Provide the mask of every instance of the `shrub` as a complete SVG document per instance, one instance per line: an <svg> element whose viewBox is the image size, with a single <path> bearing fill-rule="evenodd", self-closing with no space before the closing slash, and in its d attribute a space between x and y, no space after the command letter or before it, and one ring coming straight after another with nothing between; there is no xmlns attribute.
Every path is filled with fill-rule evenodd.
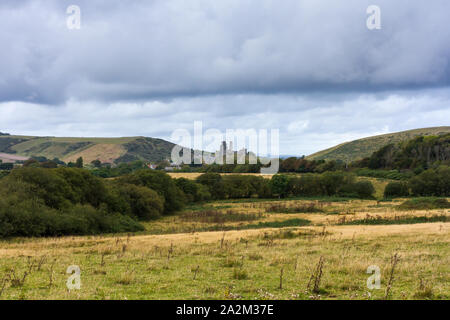
<svg viewBox="0 0 450 320"><path fill-rule="evenodd" d="M77 205L65 212L58 211L33 200L29 200L18 202L2 199L0 203L0 237L24 236L27 237L52 236L73 235L80 235L104 233L131 232L143 230L143 226L129 217L119 214L108 214L98 210L88 205Z"/></svg>
<svg viewBox="0 0 450 320"><path fill-rule="evenodd" d="M320 180L321 186L324 194L329 196L333 196L339 194L341 190L342 190L348 187L348 185L353 184L356 178L355 175L338 171L336 172L327 172L322 174Z"/></svg>
<svg viewBox="0 0 450 320"><path fill-rule="evenodd" d="M285 175L283 175L277 174L272 177L271 182L271 186L272 192L274 195L278 195L280 197L284 197L288 195L289 191L289 177Z"/></svg>
<svg viewBox="0 0 450 320"><path fill-rule="evenodd" d="M211 195L212 199L224 199L226 194L224 189L224 185L223 180L221 175L217 173L208 172L197 177L196 181L201 184L207 187Z"/></svg>
<svg viewBox="0 0 450 320"><path fill-rule="evenodd" d="M146 187L129 184L125 184L115 183L111 188L111 194L109 202L110 211L123 213L140 220L151 220L160 217L164 209L164 198L154 191Z"/></svg>
<svg viewBox="0 0 450 320"><path fill-rule="evenodd" d="M204 201L211 199L211 194L206 186L185 178L179 178L175 180L176 185L183 191L186 196L187 203L191 203L195 202Z"/></svg>
<svg viewBox="0 0 450 320"><path fill-rule="evenodd" d="M24 199L29 198L35 198L42 199L47 207L58 209L65 209L70 207L72 203L76 203L75 199L76 196L68 183L61 177L56 174L54 170L39 168L26 167L18 169L12 171L10 175L2 179L0 186L0 194L4 195L10 192L19 192Z"/></svg>
<svg viewBox="0 0 450 320"><path fill-rule="evenodd" d="M156 193L145 187L127 186L122 186L114 188L107 188L103 181L93 176L87 171L80 169L47 169L28 167L13 170L8 176L0 180L0 237L19 236L57 236L69 234L89 234L138 231L144 229L134 218L148 219L157 215L162 209L162 200Z"/></svg>
<svg viewBox="0 0 450 320"><path fill-rule="evenodd" d="M289 184L289 189L291 194L295 196L323 196L323 191L320 179L320 175L314 174L306 174L299 177L295 177L290 179Z"/></svg>
<svg viewBox="0 0 450 320"><path fill-rule="evenodd" d="M59 168L53 171L67 182L72 192L68 194L68 195L73 203L89 204L95 207L99 207L101 203L105 202L107 195L107 191L103 182L100 178L96 177L86 170L82 170L75 168Z"/></svg>
<svg viewBox="0 0 450 320"><path fill-rule="evenodd" d="M450 167L446 166L442 166L436 169L430 169L423 172L409 181L409 185L411 189L412 195L417 196L450 196Z"/></svg>
<svg viewBox="0 0 450 320"><path fill-rule="evenodd" d="M4 171L0 170L0 179L7 176L9 173L9 171Z"/></svg>
<svg viewBox="0 0 450 320"><path fill-rule="evenodd" d="M372 198L374 193L375 193L375 190L371 182L366 180L362 180L364 181L360 181L353 183L348 184L343 186L340 190L339 195L344 196L362 198L360 199L365 199Z"/></svg>
<svg viewBox="0 0 450 320"><path fill-rule="evenodd" d="M186 203L186 197L183 191L177 186L172 178L167 174L161 171L149 170L139 170L129 175L121 177L119 180L120 183L125 183L148 187L164 197L165 200L164 205L164 213L169 214L174 212L183 208Z"/></svg>
<svg viewBox="0 0 450 320"><path fill-rule="evenodd" d="M224 177L223 178L223 182L226 198L236 199L241 198L245 198L258 197L262 198L271 196L270 181L262 177L245 175L229 175Z"/></svg>
<svg viewBox="0 0 450 320"><path fill-rule="evenodd" d="M409 196L409 192L407 183L402 182L391 182L386 185L384 192L384 197L387 198L402 197Z"/></svg>

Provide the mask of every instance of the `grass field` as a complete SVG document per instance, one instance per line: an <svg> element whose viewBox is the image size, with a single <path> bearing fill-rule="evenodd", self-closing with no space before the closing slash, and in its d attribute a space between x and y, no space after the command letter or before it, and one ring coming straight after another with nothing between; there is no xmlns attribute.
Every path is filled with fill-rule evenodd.
<svg viewBox="0 0 450 320"><path fill-rule="evenodd" d="M69 237L38 239L8 239L0 242L0 299L450 299L450 222L450 210L397 210L403 200L384 202L373 200L350 200L334 198L317 199L217 201L189 207L176 215L146 223L146 231L136 235L110 235L86 237ZM72 264L81 268L81 290L68 290L65 283L70 276L66 271ZM367 286L368 266L379 266L381 274L381 288L369 290ZM438 222L420 223L425 217L441 217ZM357 224L368 219L379 219L376 225ZM409 224L401 224L406 219L415 220Z"/></svg>

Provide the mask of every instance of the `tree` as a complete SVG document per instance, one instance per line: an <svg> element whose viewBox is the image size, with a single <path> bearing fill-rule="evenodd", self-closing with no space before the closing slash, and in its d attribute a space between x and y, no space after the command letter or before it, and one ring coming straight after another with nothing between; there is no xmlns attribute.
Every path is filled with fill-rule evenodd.
<svg viewBox="0 0 450 320"><path fill-rule="evenodd" d="M272 191L274 195L278 195L280 197L284 197L287 195L288 191L289 180L288 176L284 175L274 175L271 180L271 183Z"/></svg>
<svg viewBox="0 0 450 320"><path fill-rule="evenodd" d="M53 161L49 160L44 162L43 162L39 165L43 168L57 168L57 163Z"/></svg>
<svg viewBox="0 0 450 320"><path fill-rule="evenodd" d="M0 170L12 170L14 168L14 164L12 163L0 163Z"/></svg>
<svg viewBox="0 0 450 320"><path fill-rule="evenodd" d="M355 183L354 184L354 188L359 198L367 199L368 198L372 197L375 192L375 190L371 182L366 180L362 181L359 181Z"/></svg>
<svg viewBox="0 0 450 320"><path fill-rule="evenodd" d="M78 168L83 168L83 159L84 158L80 157L76 160L75 166Z"/></svg>
<svg viewBox="0 0 450 320"><path fill-rule="evenodd" d="M224 199L225 197L225 193L223 180L221 175L217 173L208 172L197 177L196 181L201 184L207 186L211 195L213 199Z"/></svg>
<svg viewBox="0 0 450 320"><path fill-rule="evenodd" d="M201 184L191 180L184 178L175 179L175 182L178 187L185 193L188 202L196 202L201 201L208 200L212 197L211 196L207 187Z"/></svg>
<svg viewBox="0 0 450 320"><path fill-rule="evenodd" d="M409 190L407 184L403 182L391 182L386 185L384 192L384 197L387 198L400 197L409 196Z"/></svg>
<svg viewBox="0 0 450 320"><path fill-rule="evenodd" d="M134 172L129 175L121 177L120 182L143 186L147 187L155 191L159 194L164 197L165 201L164 206L164 213L169 214L174 212L183 208L186 202L186 197L183 191L179 188L177 186L172 178L164 172L152 170L143 169Z"/></svg>
<svg viewBox="0 0 450 320"><path fill-rule="evenodd" d="M409 181L409 185L414 196L450 196L450 167L446 166L442 166L436 169L430 169L423 172Z"/></svg>
<svg viewBox="0 0 450 320"><path fill-rule="evenodd" d="M90 163L96 168L100 168L101 166L101 161L97 159L98 160L94 160Z"/></svg>
<svg viewBox="0 0 450 320"><path fill-rule="evenodd" d="M115 206L116 211L124 213L140 220L151 220L160 217L164 209L164 198L154 191L144 186L138 186L131 184L127 184L115 183L113 187L113 191L117 196L116 200L111 201Z"/></svg>
<svg viewBox="0 0 450 320"><path fill-rule="evenodd" d="M23 164L23 167L38 167L40 166L38 161L35 159L28 159L30 160L26 160Z"/></svg>

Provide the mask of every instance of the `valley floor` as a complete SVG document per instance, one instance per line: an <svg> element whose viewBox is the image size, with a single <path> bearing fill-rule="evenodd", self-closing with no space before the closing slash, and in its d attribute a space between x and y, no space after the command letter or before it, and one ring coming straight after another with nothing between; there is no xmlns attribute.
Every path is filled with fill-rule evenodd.
<svg viewBox="0 0 450 320"><path fill-rule="evenodd" d="M0 299L386 299L450 299L450 235L449 210L398 211L395 207L402 201L382 202L366 200L319 199L295 199L287 201L262 201L258 200L220 201L190 207L179 214L146 224L147 232L135 235L48 238L44 239L12 239L0 242ZM66 283L70 275L65 272L70 265L80 266L81 289L68 290ZM367 285L369 265L379 267L381 283L379 289L369 289ZM441 221L422 223L417 217L440 217ZM294 213L272 213L276 209ZM313 212L301 213L302 208Z"/></svg>

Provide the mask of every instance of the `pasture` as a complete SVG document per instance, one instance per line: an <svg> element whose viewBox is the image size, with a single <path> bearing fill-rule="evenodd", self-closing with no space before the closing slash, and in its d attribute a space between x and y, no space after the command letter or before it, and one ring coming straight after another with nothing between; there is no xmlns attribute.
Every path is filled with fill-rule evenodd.
<svg viewBox="0 0 450 320"><path fill-rule="evenodd" d="M18 238L0 241L0 299L450 299L449 247L450 239L449 209L414 210L399 210L398 206L404 201L351 200L338 198L307 199L271 200L255 199L215 201L188 207L181 212L145 224L146 231L135 234L30 239ZM66 285L68 279L67 268L73 265L80 266L81 288L69 290ZM380 288L368 289L367 284L369 265L380 269Z"/></svg>

